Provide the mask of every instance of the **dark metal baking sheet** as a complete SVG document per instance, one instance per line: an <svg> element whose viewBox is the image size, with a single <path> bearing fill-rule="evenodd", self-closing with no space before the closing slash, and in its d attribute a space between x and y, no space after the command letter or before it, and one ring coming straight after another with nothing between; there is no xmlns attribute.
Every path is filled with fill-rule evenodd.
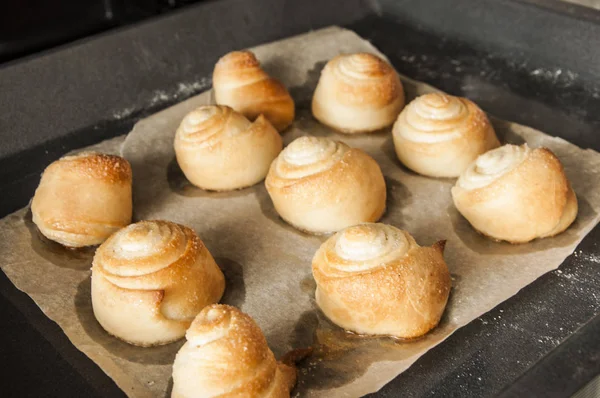
<svg viewBox="0 0 600 398"><path fill-rule="evenodd" d="M554 1L466 0L420 2L416 0L323 0L293 1L263 0L224 0L192 6L167 16L112 32L0 68L0 216L27 204L45 166L68 150L127 132L136 120L205 89L216 59L224 52L270 41L333 24L345 26L372 41L402 73L455 94L466 95L497 116L541 129L587 148L600 149L600 34L597 15L575 8L566 13ZM600 371L600 303L599 246L600 231L597 227L558 271L545 275L499 307L463 328L378 393L381 397L438 395L443 396L569 396ZM6 322L0 330L2 360L13 365L2 373L3 396L121 396L121 392L103 372L70 344L58 326L46 318L26 295L20 292L0 274L0 312Z"/></svg>

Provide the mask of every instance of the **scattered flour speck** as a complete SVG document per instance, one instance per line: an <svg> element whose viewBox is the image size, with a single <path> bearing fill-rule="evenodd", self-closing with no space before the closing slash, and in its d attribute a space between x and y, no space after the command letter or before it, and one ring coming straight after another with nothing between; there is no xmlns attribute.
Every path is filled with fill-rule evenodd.
<svg viewBox="0 0 600 398"><path fill-rule="evenodd" d="M122 111L114 112L113 114L113 118L118 120L123 119L129 116L133 113L135 109L132 106L131 108L127 108L120 110Z"/></svg>
<svg viewBox="0 0 600 398"><path fill-rule="evenodd" d="M149 102L149 106L153 106L167 101L172 97L164 91L159 90L155 92L153 96Z"/></svg>
<svg viewBox="0 0 600 398"><path fill-rule="evenodd" d="M151 97L146 103L145 107L150 108L159 106L164 103L171 102L178 99L184 99L190 96L198 93L210 87L211 82L211 78L203 78L199 80L191 82L183 82L178 84L177 87L171 90L158 90L153 93ZM117 120L123 119L133 114L136 109L131 107L113 113L113 118Z"/></svg>

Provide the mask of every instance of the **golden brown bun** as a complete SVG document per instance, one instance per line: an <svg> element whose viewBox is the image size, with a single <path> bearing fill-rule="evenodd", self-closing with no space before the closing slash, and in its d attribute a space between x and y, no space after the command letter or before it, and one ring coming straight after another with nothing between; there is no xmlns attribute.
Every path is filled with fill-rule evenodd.
<svg viewBox="0 0 600 398"><path fill-rule="evenodd" d="M384 178L377 162L360 149L350 148L344 143L323 138L305 136L295 140L286 147L272 164L265 182L267 190L279 215L290 224L301 230L319 234L333 232L357 223L378 221L385 209L386 191Z"/></svg>
<svg viewBox="0 0 600 398"><path fill-rule="evenodd" d="M398 75L391 65L374 55L365 53L338 55L328 62L323 70L312 100L312 112L315 118L325 125L345 133L363 133L372 132L391 125L395 120L404 105L404 91Z"/></svg>
<svg viewBox="0 0 600 398"><path fill-rule="evenodd" d="M94 313L101 326L109 333L131 344L142 346L152 346L170 343L183 337L195 316L207 305L218 302L224 291L224 277L208 250L192 229L166 221L143 221L131 225L115 233L97 249L93 262L91 295Z"/></svg>
<svg viewBox="0 0 600 398"><path fill-rule="evenodd" d="M282 131L291 124L295 117L294 102L288 91L282 83L271 77L261 68L260 64L253 53L248 51L234 51L223 56L216 64L213 75L213 86L216 103L222 105L226 105L241 113L251 120L255 120L262 113L278 131Z"/></svg>
<svg viewBox="0 0 600 398"><path fill-rule="evenodd" d="M45 169L31 204L32 218L42 234L49 239L70 247L80 247L100 244L113 233L131 222L132 212L132 173L130 163L121 157L90 152L84 152L77 155L64 157L52 163Z"/></svg>
<svg viewBox="0 0 600 398"><path fill-rule="evenodd" d="M282 149L282 139L276 130L262 115L253 123L239 113L226 106L202 106L186 115L176 133L174 146L178 162L183 172L191 183L201 188L211 190L233 190L253 185L264 179L271 163Z"/></svg>
<svg viewBox="0 0 600 398"><path fill-rule="evenodd" d="M177 354L173 367L173 383L172 398L249 397L270 397L274 398L289 397L296 380L296 368L277 362L267 343L262 331L250 316L233 307L225 305L211 305L203 310L196 318L186 334L187 341Z"/></svg>
<svg viewBox="0 0 600 398"><path fill-rule="evenodd" d="M338 232L321 245L314 257L312 265L313 275L317 283L316 300L323 313L338 326L356 333L374 335L387 335L402 338L414 338L425 334L438 324L445 308L451 285L450 274L443 258L444 240L429 247L420 247L408 232L400 230L392 226L379 223L356 225Z"/></svg>
<svg viewBox="0 0 600 398"><path fill-rule="evenodd" d="M433 93L420 96L409 103L399 116L393 128L393 136L396 152L399 159L405 166L420 174L435 177L457 177L481 154L500 145L492 126L484 112L475 104L466 98L456 97L441 93Z"/></svg>
<svg viewBox="0 0 600 398"><path fill-rule="evenodd" d="M466 169L452 189L453 200L458 210L471 224L476 230L494 239L520 243L561 233L575 220L578 209L577 200L558 158L549 150L545 148L531 149L526 146L505 145L482 155Z"/></svg>

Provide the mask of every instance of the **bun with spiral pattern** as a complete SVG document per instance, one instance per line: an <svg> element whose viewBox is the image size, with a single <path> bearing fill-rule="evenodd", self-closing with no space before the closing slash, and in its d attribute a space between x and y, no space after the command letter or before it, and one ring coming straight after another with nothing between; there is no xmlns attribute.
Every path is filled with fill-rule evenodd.
<svg viewBox="0 0 600 398"><path fill-rule="evenodd" d="M63 245L70 247L79 247L97 245L103 242L113 233L131 222L132 212L132 171L129 162L122 157L92 152L83 152L76 155L66 156L52 163L45 169L31 204L32 219L44 236Z"/></svg>
<svg viewBox="0 0 600 398"><path fill-rule="evenodd" d="M408 232L400 230L392 226L379 223L356 225L340 231L322 244L313 258L312 269L317 286L315 295L317 303L325 315L333 322L344 329L362 334L385 335L402 338L415 338L428 332L439 323L448 299L451 283L449 271L443 257L445 242L441 241L430 247L420 247Z"/></svg>
<svg viewBox="0 0 600 398"><path fill-rule="evenodd" d="M226 106L213 106L201 106L186 115L176 133L174 145L178 163L188 180L193 184L204 189L221 191L237 189L253 185L264 179L271 163L282 149L282 139L267 119L261 115L253 123L241 114Z"/></svg>
<svg viewBox="0 0 600 398"><path fill-rule="evenodd" d="M545 148L530 149L526 144L521 146L505 145L479 156L461 175L452 189L452 197L457 208L476 230L496 240L503 240L515 243L522 243L538 238L553 236L563 232L576 218L578 207L576 196L565 174L560 160L549 150Z"/></svg>
<svg viewBox="0 0 600 398"><path fill-rule="evenodd" d="M404 105L404 91L398 75L392 66L382 59L374 55L365 53L338 55L328 62L323 70L312 100L312 112L315 118L325 125L345 133L369 133L390 126L396 118Z"/></svg>
<svg viewBox="0 0 600 398"><path fill-rule="evenodd" d="M295 140L286 147L272 164L265 182L267 190L279 215L286 221L298 229L317 234L330 233L357 223L378 221L385 209L386 193L385 180L376 161L360 149L351 148L344 143L323 138L305 136Z"/></svg>
<svg viewBox="0 0 600 398"><path fill-rule="evenodd" d="M456 97L441 93L433 93L420 96L407 105L398 118L393 129L393 137L397 156L402 163L412 170L420 174L433 177L457 177L481 154L500 145L492 126L484 112L475 104L466 98Z"/></svg>
<svg viewBox="0 0 600 398"><path fill-rule="evenodd" d="M279 398L289 397L296 380L296 368L277 362L268 346L262 331L250 316L233 307L225 305L211 305L202 310L193 322L186 334L187 341L177 354L173 367L173 383L172 398L251 397Z"/></svg>
<svg viewBox="0 0 600 398"><path fill-rule="evenodd" d="M251 120L255 120L261 114L280 132L291 124L295 116L294 102L286 88L282 83L268 75L263 69L253 53L249 51L235 51L225 55L217 62L213 74L213 87L216 103L220 105L227 105Z"/></svg>
<svg viewBox="0 0 600 398"><path fill-rule="evenodd" d="M192 229L166 221L143 221L131 225L114 234L98 248L93 259L91 296L94 313L101 326L109 333L131 344L142 346L152 346L170 343L183 337L195 316L206 306L218 302L222 295L225 285L224 276L206 247Z"/></svg>

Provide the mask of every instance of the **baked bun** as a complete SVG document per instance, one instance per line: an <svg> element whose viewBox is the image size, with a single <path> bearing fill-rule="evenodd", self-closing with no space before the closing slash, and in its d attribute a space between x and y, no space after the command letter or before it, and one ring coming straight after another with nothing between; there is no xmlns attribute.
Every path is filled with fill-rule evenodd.
<svg viewBox="0 0 600 398"><path fill-rule="evenodd" d="M312 269L317 286L315 295L318 306L329 319L340 327L360 334L385 335L401 338L414 338L425 334L438 324L445 308L451 287L450 275L443 256L445 242L441 241L430 247L420 247L409 233L389 225L379 223L357 225L342 230L323 243L313 258Z"/></svg>
<svg viewBox="0 0 600 398"><path fill-rule="evenodd" d="M409 103L399 116L393 128L393 136L396 152L399 159L405 166L420 174L433 177L457 177L480 155L491 149L500 145L492 126L484 112L470 100L441 93L433 93L420 96Z"/></svg>
<svg viewBox="0 0 600 398"><path fill-rule="evenodd" d="M366 133L375 131L392 125L404 105L404 91L398 75L392 66L382 59L374 55L365 53L338 55L328 62L323 70L312 100L312 112L315 118L325 125L345 133Z"/></svg>
<svg viewBox="0 0 600 398"><path fill-rule="evenodd" d="M203 189L223 191L237 189L253 185L264 179L271 163L282 149L282 139L272 125L261 114L253 124L246 117L226 106L212 106L199 107L185 116L176 133L174 144L177 160L184 174L191 183Z"/></svg>
<svg viewBox="0 0 600 398"><path fill-rule="evenodd" d="M278 363L269 347L261 330L251 317L233 307L225 305L211 305L202 310L186 333L187 341L178 352L173 365L173 381L172 398L244 397L270 397L274 398L289 397L296 380L296 371L294 367Z"/></svg>
<svg viewBox="0 0 600 398"><path fill-rule="evenodd" d="M132 212L132 173L130 163L122 157L91 152L85 152L72 156L66 156L52 163L45 169L38 187L35 192L31 205L32 219L44 236L63 245L71 247L80 247L100 244L113 233L131 222Z"/></svg>
<svg viewBox="0 0 600 398"><path fill-rule="evenodd" d="M545 148L530 149L526 144L521 146L506 145L483 154L463 172L452 190L452 197L457 208L476 230L496 240L503 240L514 243L521 243L558 234L564 231L575 220L578 210L577 199L564 172L561 162L551 151Z"/></svg>
<svg viewBox="0 0 600 398"><path fill-rule="evenodd" d="M252 121L262 114L267 118L278 131L282 131L291 124L295 117L294 102L288 91L282 83L271 77L261 68L260 64L253 53L249 51L235 51L225 55L217 62L213 74L213 87L216 103L222 105L226 105L241 113Z"/></svg>
<svg viewBox="0 0 600 398"><path fill-rule="evenodd" d="M279 215L290 224L303 231L319 234L333 232L357 223L378 221L385 209L386 189L384 178L376 161L360 149L351 148L344 143L325 138L304 136L295 140L286 147L272 164L265 182L267 190Z"/></svg>
<svg viewBox="0 0 600 398"><path fill-rule="evenodd" d="M131 225L117 232L98 248L93 260L91 294L94 314L101 325L107 332L131 344L142 346L152 346L166 344L182 338L195 316L207 305L217 302L222 296L225 284L223 275L208 250L192 229L166 221L143 221Z"/></svg>

